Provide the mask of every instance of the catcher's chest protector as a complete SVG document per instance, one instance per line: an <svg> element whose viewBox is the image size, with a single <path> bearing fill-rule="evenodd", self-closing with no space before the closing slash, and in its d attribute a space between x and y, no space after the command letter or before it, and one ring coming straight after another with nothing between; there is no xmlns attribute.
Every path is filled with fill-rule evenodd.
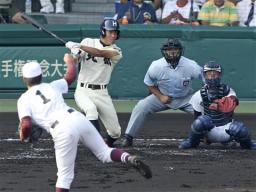
<svg viewBox="0 0 256 192"><path fill-rule="evenodd" d="M230 90L230 89L227 85L223 84L221 84L215 92L214 94L210 92L207 86L202 87L200 91L201 96L203 101L202 103L204 110L204 114L210 116L212 119L215 126L221 126L226 124L232 121L233 117L233 112L231 112L225 113L209 109L210 104L216 99L220 99L223 97L227 96Z"/></svg>

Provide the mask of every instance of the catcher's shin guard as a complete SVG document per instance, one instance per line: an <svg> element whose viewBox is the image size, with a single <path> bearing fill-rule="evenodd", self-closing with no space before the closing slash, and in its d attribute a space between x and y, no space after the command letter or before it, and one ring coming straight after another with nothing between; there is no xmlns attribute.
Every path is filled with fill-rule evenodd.
<svg viewBox="0 0 256 192"><path fill-rule="evenodd" d="M256 150L256 143L252 142L250 135L249 129L244 125L244 123L237 121L233 121L230 125L229 129L225 130L227 133L228 134L230 135L231 139L233 139L238 142L239 142L242 149L251 149Z"/></svg>
<svg viewBox="0 0 256 192"><path fill-rule="evenodd" d="M130 156L128 160L128 165L130 165L138 171L141 175L147 179L150 179L152 177L152 173L150 167L143 162L136 156Z"/></svg>
<svg viewBox="0 0 256 192"><path fill-rule="evenodd" d="M191 132L188 138L182 141L179 147L181 149L186 149L195 148L199 145L200 141L200 139L201 139L203 135L201 134L196 134L192 132Z"/></svg>

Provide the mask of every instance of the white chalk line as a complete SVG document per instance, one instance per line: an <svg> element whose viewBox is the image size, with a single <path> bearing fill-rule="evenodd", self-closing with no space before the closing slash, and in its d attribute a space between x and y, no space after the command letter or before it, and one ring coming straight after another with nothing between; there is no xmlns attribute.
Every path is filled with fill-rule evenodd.
<svg viewBox="0 0 256 192"><path fill-rule="evenodd" d="M134 139L134 141L182 141L182 139L177 139L173 138L169 139L170 138L165 138L157 139L159 138L156 138L152 139ZM0 139L0 142L7 142L5 141L10 142L15 142L20 141L20 139L14 138L9 138L5 139ZM52 139L39 139L42 141L49 141Z"/></svg>
<svg viewBox="0 0 256 192"><path fill-rule="evenodd" d="M0 153L0 160L11 160L32 159L53 159L55 154L49 155L49 151L53 151L53 148L41 148L37 145L33 147L32 147L31 143L31 148L24 152L20 152L21 148L17 148L13 153L13 151L2 153ZM158 138L150 139L144 138L146 139L134 139L135 142L138 142L139 146L134 146L134 149L141 151L144 151L146 146L141 146L140 143L142 142L146 142L150 144L146 145L150 147L157 146L166 146L168 142L179 142L182 140L173 138L170 139L166 138L156 139ZM188 153L176 151L177 150L159 150L155 151L151 150L146 150L147 153L152 155L157 154L166 154L166 153L174 155L178 155L191 156L192 154L188 152ZM3 142L12 143L17 143L21 142L20 139L14 138L9 138L5 139L0 139L0 142L5 143ZM53 140L50 138L43 138L38 141L45 142Z"/></svg>

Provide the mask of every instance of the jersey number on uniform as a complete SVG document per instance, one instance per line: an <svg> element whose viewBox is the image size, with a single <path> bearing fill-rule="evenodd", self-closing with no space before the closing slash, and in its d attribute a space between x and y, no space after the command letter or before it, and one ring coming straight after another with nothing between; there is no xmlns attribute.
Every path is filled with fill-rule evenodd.
<svg viewBox="0 0 256 192"><path fill-rule="evenodd" d="M49 102L50 101L52 100L46 98L41 92L42 91L38 90L36 91L36 95L39 95L43 101L43 104L45 104Z"/></svg>

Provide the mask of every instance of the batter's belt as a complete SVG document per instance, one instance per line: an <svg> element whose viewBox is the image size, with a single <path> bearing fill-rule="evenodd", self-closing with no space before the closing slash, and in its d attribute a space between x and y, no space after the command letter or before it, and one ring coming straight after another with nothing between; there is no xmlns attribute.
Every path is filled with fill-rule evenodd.
<svg viewBox="0 0 256 192"><path fill-rule="evenodd" d="M107 85L92 84L82 83L80 83L80 86L83 87L93 89L91 90L105 89L107 88Z"/></svg>

